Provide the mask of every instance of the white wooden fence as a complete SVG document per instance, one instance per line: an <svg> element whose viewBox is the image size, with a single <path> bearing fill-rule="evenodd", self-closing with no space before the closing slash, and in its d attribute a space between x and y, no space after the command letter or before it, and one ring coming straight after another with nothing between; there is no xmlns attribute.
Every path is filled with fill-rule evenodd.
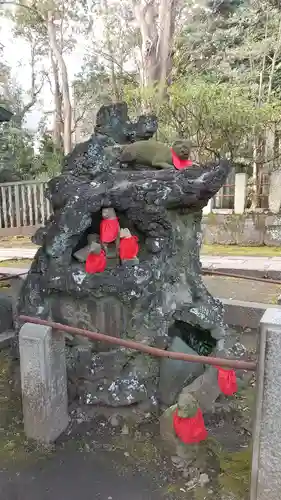
<svg viewBox="0 0 281 500"><path fill-rule="evenodd" d="M22 181L20 182L0 184L0 236L25 235L32 235L37 228L45 224L52 212L51 206L44 193L47 186L47 182L39 181ZM221 189L203 210L204 215L212 212L224 214L231 213L242 213L246 210L247 187L247 174L235 174L233 171L230 175L225 184ZM261 200L261 209L268 209L268 200L269 182L267 179L264 184L261 184L261 193L259 193Z"/></svg>
<svg viewBox="0 0 281 500"><path fill-rule="evenodd" d="M52 211L51 206L44 193L48 182L36 181L20 181L22 182L6 183L0 184L0 235L26 235L33 234L36 229L45 224Z"/></svg>

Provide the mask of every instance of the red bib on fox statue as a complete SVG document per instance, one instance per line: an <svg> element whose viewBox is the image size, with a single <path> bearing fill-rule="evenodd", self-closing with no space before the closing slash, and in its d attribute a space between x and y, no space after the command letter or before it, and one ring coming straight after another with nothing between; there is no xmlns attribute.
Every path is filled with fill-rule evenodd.
<svg viewBox="0 0 281 500"><path fill-rule="evenodd" d="M115 213L114 209L107 208L102 210L102 220L100 224L100 241L103 243L110 243L114 242L117 238L119 233L120 228L118 219Z"/></svg>
<svg viewBox="0 0 281 500"><path fill-rule="evenodd" d="M105 219L101 221L100 228L100 241L103 243L111 243L115 241L117 239L120 227L119 224L117 217L116 219Z"/></svg>
<svg viewBox="0 0 281 500"><path fill-rule="evenodd" d="M86 260L85 269L86 273L92 274L97 273L103 273L106 267L106 256L105 251L101 249L99 253L90 253L87 258Z"/></svg>
<svg viewBox="0 0 281 500"><path fill-rule="evenodd" d="M183 160L179 158L173 150L171 147L172 158L174 167L178 170L179 170L190 167L194 164L193 163L191 160Z"/></svg>
<svg viewBox="0 0 281 500"><path fill-rule="evenodd" d="M186 418L178 416L178 409L176 409L173 419L173 424L175 433L182 443L189 444L194 444L206 440L208 434L205 425L201 409L199 407L196 413L193 417L186 417Z"/></svg>
<svg viewBox="0 0 281 500"><path fill-rule="evenodd" d="M137 256L139 251L138 238L137 236L128 236L123 237L121 236L122 232L122 229L120 235L119 255L121 260L126 260L135 259Z"/></svg>
<svg viewBox="0 0 281 500"><path fill-rule="evenodd" d="M236 393L238 389L236 375L235 371L232 369L224 369L220 367L217 367L218 371L218 385L222 393L228 396L232 396Z"/></svg>

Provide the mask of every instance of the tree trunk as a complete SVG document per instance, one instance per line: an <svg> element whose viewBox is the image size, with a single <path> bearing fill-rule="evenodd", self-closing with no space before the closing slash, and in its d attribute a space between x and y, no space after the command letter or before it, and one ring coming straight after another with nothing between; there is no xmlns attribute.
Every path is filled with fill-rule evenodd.
<svg viewBox="0 0 281 500"><path fill-rule="evenodd" d="M276 66L277 61L280 53L281 45L281 21L280 19L279 25L278 34L274 52L271 65L271 70L269 75L268 88L268 100L270 99L272 91L273 79L275 74Z"/></svg>
<svg viewBox="0 0 281 500"><path fill-rule="evenodd" d="M54 117L53 134L53 138L54 144L57 149L61 150L63 146L63 140L62 142L63 132L62 107L62 95L60 87L59 78L58 66L56 62L52 53L50 54L52 67L54 88L54 98L55 108Z"/></svg>
<svg viewBox="0 0 281 500"><path fill-rule="evenodd" d="M276 125L272 125L272 127L267 127L265 131L265 159L267 163L268 170L273 170L274 166L274 150L276 130ZM276 65L280 54L281 44L281 21L280 19L277 39L271 63L271 67L268 82L268 86L267 99L269 102L272 94L273 86L273 82L276 70Z"/></svg>
<svg viewBox="0 0 281 500"><path fill-rule="evenodd" d="M275 140L276 128L273 123L272 127L267 127L265 130L265 161L269 170L273 170L275 161L274 160L275 152L274 154L275 144Z"/></svg>
<svg viewBox="0 0 281 500"><path fill-rule="evenodd" d="M160 23L159 42L158 44L159 48L159 76L160 96L163 97L166 88L168 83L168 76L171 71L172 67L171 54L175 28L176 4L176 0L161 0L159 8L159 25Z"/></svg>
<svg viewBox="0 0 281 500"><path fill-rule="evenodd" d="M70 153L72 148L72 139L71 135L72 131L72 108L71 103L68 76L66 65L64 59L57 42L56 35L56 29L54 23L54 18L52 12L49 11L48 14L47 27L48 25L48 33L50 45L53 55L58 65L60 71L62 83L63 109L63 136L64 152L66 155Z"/></svg>
<svg viewBox="0 0 281 500"><path fill-rule="evenodd" d="M252 191L251 210L255 211L257 209L259 201L258 192L258 176L259 172L258 165L258 141L254 134L253 145L253 164L252 185Z"/></svg>
<svg viewBox="0 0 281 500"><path fill-rule="evenodd" d="M178 0L160 0L159 6L156 0L148 0L144 3L139 0L134 0L134 6L135 16L140 30L142 43L141 48L142 73L141 78L143 87L152 86L156 84L159 85L161 98L166 87L168 74L171 68L171 50L175 29L176 8Z"/></svg>
<svg viewBox="0 0 281 500"><path fill-rule="evenodd" d="M155 4L155 0L148 0L145 4L139 0L135 0L134 3L135 16L140 30L141 36L141 80L142 87L148 87L154 84L158 79L157 54L158 34L156 18L157 20L157 9Z"/></svg>
<svg viewBox="0 0 281 500"><path fill-rule="evenodd" d="M111 83L113 94L113 102L117 102L119 98L119 93L116 76L114 60L114 55L111 37L110 31L110 27L108 23L109 18L110 20L108 2L107 0L103 0L104 11L105 31L105 35L107 50L110 57L109 56L109 60L111 79Z"/></svg>

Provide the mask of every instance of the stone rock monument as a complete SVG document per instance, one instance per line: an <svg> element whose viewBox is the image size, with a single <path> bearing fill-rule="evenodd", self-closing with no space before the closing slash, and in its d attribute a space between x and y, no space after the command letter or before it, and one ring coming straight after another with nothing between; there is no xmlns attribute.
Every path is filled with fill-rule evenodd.
<svg viewBox="0 0 281 500"><path fill-rule="evenodd" d="M120 103L102 107L98 113L94 135L86 142L76 145L71 154L66 156L61 175L49 181L47 196L53 206L53 214L45 227L38 230L33 241L40 246L20 294L16 313L47 319L167 349L203 354L224 351L223 340L227 333L223 323L223 310L220 301L212 297L202 281L200 258L202 208L224 183L230 170L229 161L223 160L218 164L202 166L196 165L180 170L173 169L156 170L146 165L121 164L118 158L118 148L124 144L151 139L157 130L156 116L141 116L135 121L129 120L126 103ZM67 360L70 398L91 405L126 406L144 402L172 404L185 386L205 374L203 365L173 361L173 367L166 361L150 357L138 352L100 342L91 342L82 338L67 336ZM85 261L92 248L99 248L99 229L105 207L113 209L125 234L138 236L139 256L132 262L120 261L117 254L118 243L103 245L107 261L105 271L92 274L85 271ZM108 146L112 146L116 154L108 154Z"/></svg>

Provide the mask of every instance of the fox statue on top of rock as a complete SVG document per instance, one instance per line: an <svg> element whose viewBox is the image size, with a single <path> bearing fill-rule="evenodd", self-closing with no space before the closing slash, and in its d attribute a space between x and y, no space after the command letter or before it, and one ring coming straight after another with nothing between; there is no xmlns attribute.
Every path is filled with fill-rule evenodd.
<svg viewBox="0 0 281 500"><path fill-rule="evenodd" d="M140 116L135 127L126 119L127 131L122 138L121 133L117 138L119 142L124 141L125 137L130 141L136 140L128 144L120 145L112 144L104 148L105 155L122 165L128 164L128 169L136 169L140 165L142 170L146 168L159 169L175 168L178 169L189 167L194 163L190 160L191 148L191 142L186 139L179 139L174 142L171 148L167 145L158 141L154 140L150 137L156 130L157 119L153 116L149 117L145 116ZM105 209L102 212L103 219L101 223L101 237L98 234L90 235L90 239L94 237L95 243L90 245L88 240L86 246L73 254L81 262L85 262L87 272L102 272L106 269L107 256L113 258L118 256L118 247L120 242L121 250L124 254L124 245L138 247L137 240L137 236L131 234L128 228L121 229L121 232L128 232L128 236L124 237L120 241L119 232L120 229L117 217L113 208ZM105 119L106 114L103 107L97 115L96 134L101 135L107 134L107 129L108 125ZM120 256L120 262L124 264L138 264L137 251L132 250L133 254L125 259ZM113 237L108 241L102 237L106 227L109 234L113 229ZM122 117L123 109L121 106L120 111ZM123 119L127 118L123 113ZM104 140L108 140L106 135ZM109 227L115 226L115 229ZM112 264L112 260L108 264Z"/></svg>
<svg viewBox="0 0 281 500"><path fill-rule="evenodd" d="M125 102L102 107L98 113L94 135L83 143L77 145L64 161L61 174L49 182L46 194L53 208L53 214L45 227L38 230L32 241L40 246L21 291L17 306L17 315L24 314L101 332L112 336L131 339L161 348L193 353L230 355L228 330L224 327L222 303L210 295L202 280L200 258L202 209L224 184L231 167L227 159L204 167L190 161L190 144L185 142L175 144L171 149L152 140L157 128L156 116L142 116L131 122ZM103 405L115 407L137 405L147 412L150 405L164 404L168 406L175 403L182 390L192 382L202 383L210 401L218 396L217 371L213 372L201 365L151 357L102 342L93 342L67 337L67 359L70 400L77 400L80 405ZM213 382L215 376L216 391L208 389Z"/></svg>
<svg viewBox="0 0 281 500"><path fill-rule="evenodd" d="M89 244L89 240L85 247L74 253L74 257L81 262L86 262L86 270L89 273L102 272L106 269L106 254L113 254L115 258L120 251L120 259L122 264L128 263L137 264L139 261L137 257L138 251L138 237L131 234L128 228L121 229L114 208L104 208L102 211L102 220L100 226L100 235L90 235L94 239L95 243ZM151 139L139 141L120 147L109 146L105 147L105 153L111 155L115 154L121 164L128 163L130 168L135 168L136 165L142 165L142 168L147 167L155 169L167 169L176 168L177 170L190 167L195 164L190 160L191 148L191 141L182 139L175 141L171 148L165 144Z"/></svg>
<svg viewBox="0 0 281 500"><path fill-rule="evenodd" d="M177 139L173 144L171 148L167 145L156 140L140 141L118 148L116 158L119 158L120 163L128 163L130 168L137 165L157 169L167 169L174 168L179 169L189 167L193 165L193 163L190 159L191 149L191 141L184 139ZM108 147L104 150L109 154L114 154L114 147Z"/></svg>

